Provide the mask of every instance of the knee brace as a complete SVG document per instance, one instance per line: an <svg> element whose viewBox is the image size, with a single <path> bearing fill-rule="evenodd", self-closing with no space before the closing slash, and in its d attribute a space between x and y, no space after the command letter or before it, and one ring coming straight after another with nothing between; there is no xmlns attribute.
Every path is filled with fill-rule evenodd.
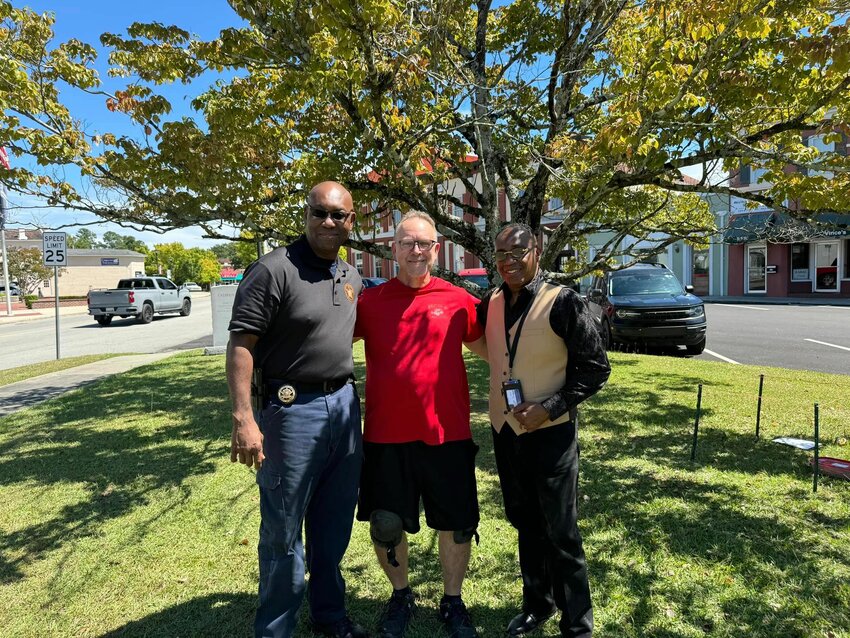
<svg viewBox="0 0 850 638"><path fill-rule="evenodd" d="M376 546L386 548L388 561L391 566L398 567L399 565L395 555L395 547L402 542L403 534L403 526L401 518L393 512L385 510L374 510L370 516L370 535L373 542Z"/></svg>
<svg viewBox="0 0 850 638"><path fill-rule="evenodd" d="M479 544L480 538L476 527L471 528L460 530L455 530L453 533L453 539L455 544L465 544L470 542L474 536L477 545Z"/></svg>

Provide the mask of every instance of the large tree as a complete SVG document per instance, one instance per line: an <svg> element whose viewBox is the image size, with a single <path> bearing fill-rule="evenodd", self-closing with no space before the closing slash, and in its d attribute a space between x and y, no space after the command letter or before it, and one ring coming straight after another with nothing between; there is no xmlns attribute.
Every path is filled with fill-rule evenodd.
<svg viewBox="0 0 850 638"><path fill-rule="evenodd" d="M96 234L91 230L87 228L80 228L75 235L73 234L67 234L67 240L68 248L75 249L94 249L103 247L102 243Z"/></svg>
<svg viewBox="0 0 850 638"><path fill-rule="evenodd" d="M220 281L220 268L216 256L212 251L199 248L186 248L179 242L155 245L153 250L148 253L145 264L147 274L166 274L169 270L172 279L179 284L191 281L200 284L209 284Z"/></svg>
<svg viewBox="0 0 850 638"><path fill-rule="evenodd" d="M107 248L132 250L147 255L148 249L144 242L131 235L122 235L113 231L106 231L103 236L103 245Z"/></svg>
<svg viewBox="0 0 850 638"><path fill-rule="evenodd" d="M50 279L53 274L53 268L44 265L41 251L37 248L13 248L8 251L8 269L11 280L17 281L21 291L25 295L31 295L35 293L42 281ZM64 268L59 270L64 273Z"/></svg>
<svg viewBox="0 0 850 638"><path fill-rule="evenodd" d="M546 199L562 199L564 217L550 235L542 263L550 267L566 243L581 248L589 233L609 230L611 239L592 261L568 264L573 276L608 267L638 239L648 240L659 252L679 237L700 242L715 227L700 193L737 196L800 219L849 209L848 160L842 149L850 105L850 47L844 2L822 0L586 0L575 2L518 0L505 4L443 0L228 0L245 26L223 30L218 38L203 42L179 27L134 23L124 35L104 34L113 73L130 78L127 90L108 99L108 109L125 113L141 127L138 137L103 135L101 154L84 153L76 136L59 146L99 184L121 188L121 206L107 206L52 185L54 202L93 209L108 219L167 227L201 224L211 236L223 235L220 222L283 241L298 232L306 189L319 178L343 180L361 201L378 203L373 217L408 206L428 211L446 236L479 256L493 273L492 240L497 229L499 192L505 191L513 218L539 228ZM222 77L193 102L194 118L169 119L170 103L155 92L157 83L201 82L211 70ZM768 190L753 192L704 179L696 184L682 178L684 169L704 166L706 174L736 170L743 164L767 169ZM386 250L368 241L370 220L361 220L360 234L350 241L354 247L386 255ZM835 153L805 145L803 134L814 132L841 143ZM476 195L472 201L439 187L451 179ZM29 82L46 62L25 50ZM32 189L38 180L17 178L18 190ZM91 56L90 50L76 46L62 55ZM13 140L13 152L31 152L23 143ZM77 68L78 84L95 83Z"/></svg>

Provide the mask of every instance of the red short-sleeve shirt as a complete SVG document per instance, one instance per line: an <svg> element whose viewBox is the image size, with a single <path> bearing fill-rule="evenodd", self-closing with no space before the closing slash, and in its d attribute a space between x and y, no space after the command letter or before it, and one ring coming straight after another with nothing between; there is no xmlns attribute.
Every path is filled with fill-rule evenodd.
<svg viewBox="0 0 850 638"><path fill-rule="evenodd" d="M365 339L367 374L364 440L376 443L398 443L421 441L431 445L471 438L469 390L461 343L475 341L484 334L476 320L477 299L462 289L438 278L433 278L422 288L410 288L395 278L385 284L365 290L359 299L354 336Z"/></svg>

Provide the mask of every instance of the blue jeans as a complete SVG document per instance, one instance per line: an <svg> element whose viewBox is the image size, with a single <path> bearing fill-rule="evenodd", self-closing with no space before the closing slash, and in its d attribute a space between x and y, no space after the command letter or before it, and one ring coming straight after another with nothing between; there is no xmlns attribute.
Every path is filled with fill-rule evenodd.
<svg viewBox="0 0 850 638"><path fill-rule="evenodd" d="M258 550L259 558L259 606L255 622L256 638L287 638L292 636L305 591L305 564L311 575L308 600L312 620L320 624L333 623L345 616L345 584L339 566L350 539L363 455L359 397L352 383L331 394L300 393L293 404L284 406L275 401L268 403L259 415L258 422L263 433L265 460L256 477L259 486L261 521ZM305 529L307 549L306 564L302 542L302 524Z"/></svg>

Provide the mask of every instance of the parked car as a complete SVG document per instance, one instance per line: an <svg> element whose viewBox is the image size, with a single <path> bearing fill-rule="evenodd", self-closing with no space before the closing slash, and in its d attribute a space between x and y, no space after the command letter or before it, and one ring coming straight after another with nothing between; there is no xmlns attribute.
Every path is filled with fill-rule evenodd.
<svg viewBox="0 0 850 638"><path fill-rule="evenodd" d="M9 287L9 292L10 296L15 296L20 297L21 293L19 288L17 284L11 283ZM0 284L0 295L6 295L6 286Z"/></svg>
<svg viewBox="0 0 850 638"><path fill-rule="evenodd" d="M361 295L363 290L380 285L387 282L387 278L377 277L363 277L362 280L363 286L361 290Z"/></svg>
<svg viewBox="0 0 850 638"><path fill-rule="evenodd" d="M656 346L685 346L688 353L694 355L702 353L706 344L706 318L702 300L692 294L693 286L683 287L673 273L661 264L637 264L625 269L607 273L603 276L594 278L587 296L587 301L606 347L612 348L619 344L638 344Z"/></svg>
<svg viewBox="0 0 850 638"><path fill-rule="evenodd" d="M202 291L202 287L198 284L194 282L186 282L182 285L185 287L190 291L193 292L200 292Z"/></svg>
<svg viewBox="0 0 850 638"><path fill-rule="evenodd" d="M483 289L489 289L491 286L488 279L486 268L470 268L460 270L458 274L462 278L477 285Z"/></svg>
<svg viewBox="0 0 850 638"><path fill-rule="evenodd" d="M140 323L150 323L155 314L178 313L182 316L188 316L191 311L191 293L185 285L179 287L170 280L163 277L139 277L120 280L116 289L106 290L93 290L88 293L87 298L89 312L101 326L108 326L115 316L123 318L135 316Z"/></svg>

